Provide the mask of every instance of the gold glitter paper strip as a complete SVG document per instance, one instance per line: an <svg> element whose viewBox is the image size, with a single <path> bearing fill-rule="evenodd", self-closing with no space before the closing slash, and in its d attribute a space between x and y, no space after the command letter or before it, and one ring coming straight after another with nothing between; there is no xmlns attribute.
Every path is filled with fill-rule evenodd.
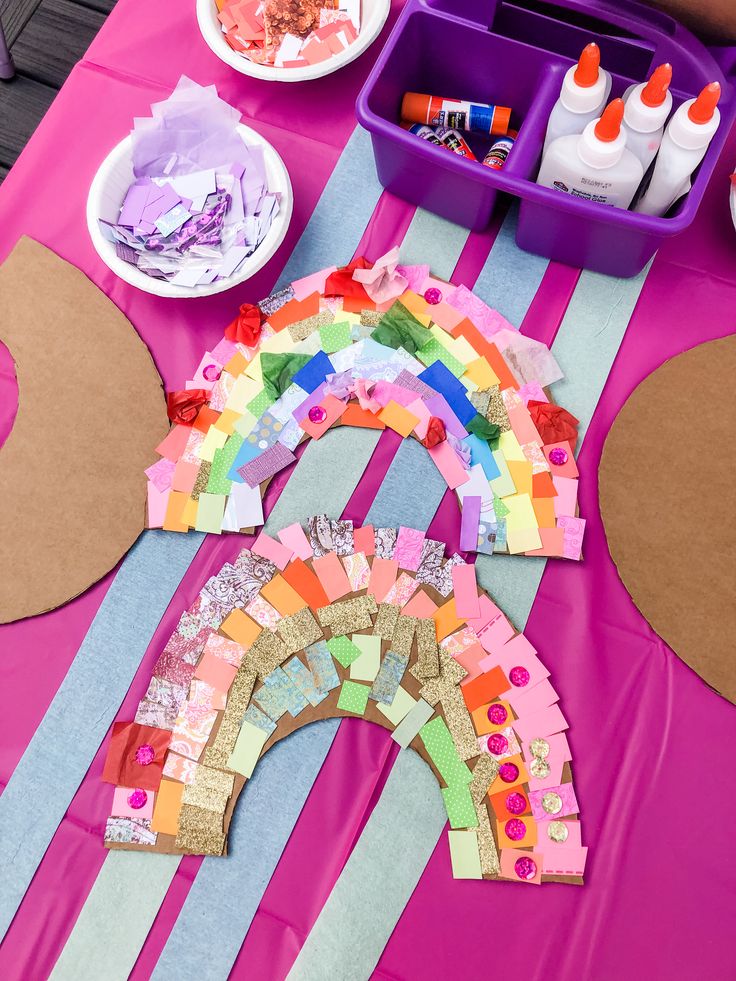
<svg viewBox="0 0 736 981"><path fill-rule="evenodd" d="M297 342L305 340L313 333L322 327L334 322L334 315L329 310L325 310L305 319L288 325L288 330L293 340Z"/></svg>
<svg viewBox="0 0 736 981"><path fill-rule="evenodd" d="M179 829L175 843L177 849L200 855L211 855L218 856L222 854L224 848L226 837L223 831L223 820L222 815L191 804L183 804L179 816Z"/></svg>
<svg viewBox="0 0 736 981"><path fill-rule="evenodd" d="M360 314L360 325L368 327L377 327L381 320L383 315L382 313L376 310L363 310Z"/></svg>
<svg viewBox="0 0 736 981"><path fill-rule="evenodd" d="M476 830L478 837L479 850L482 874L497 877L500 873L500 865L497 847L491 827L486 802L482 801L476 805L479 826Z"/></svg>
<svg viewBox="0 0 736 981"><path fill-rule="evenodd" d="M285 645L288 655L303 650L311 644L323 639L323 633L308 607L304 607L295 614L284 617L277 626L277 631Z"/></svg>
<svg viewBox="0 0 736 981"><path fill-rule="evenodd" d="M244 715L250 701L257 676L253 667L245 661L239 669L230 688L224 714L212 745L205 748L202 761L207 765L226 769L228 761L234 749Z"/></svg>
<svg viewBox="0 0 736 981"><path fill-rule="evenodd" d="M378 615L373 630L374 635L380 636L383 640L392 641L394 631L400 612L399 607L391 604L381 603L378 607Z"/></svg>
<svg viewBox="0 0 736 981"><path fill-rule="evenodd" d="M255 669L259 678L263 679L285 660L289 655L286 645L282 641L270 628L264 628L246 654L246 658L251 666Z"/></svg>
<svg viewBox="0 0 736 981"><path fill-rule="evenodd" d="M323 626L329 626L332 631L333 635L346 635L352 632L372 627L373 623L371 615L378 609L372 596L365 595L354 597L348 600L335 602L326 607L321 608L317 611L320 622Z"/></svg>
<svg viewBox="0 0 736 981"><path fill-rule="evenodd" d="M446 691L454 689L467 674L466 670L452 657L440 647L439 656L440 673L438 677L425 681L420 692L422 698L433 706L441 699ZM422 681L417 672L417 664L409 670L418 680Z"/></svg>
<svg viewBox="0 0 736 981"><path fill-rule="evenodd" d="M476 409L479 414L485 417L488 411L490 398L490 394L488 390L480 390L478 391L469 393L469 398L472 404Z"/></svg>
<svg viewBox="0 0 736 981"><path fill-rule="evenodd" d="M190 495L193 500L198 500L200 494L205 493L209 481L211 468L211 463L207 461L202 461L200 465L194 485Z"/></svg>
<svg viewBox="0 0 736 981"><path fill-rule="evenodd" d="M464 761L477 756L479 752L476 734L470 716L459 688L455 687L448 687L441 692L440 699L447 724L459 756Z"/></svg>
<svg viewBox="0 0 736 981"><path fill-rule="evenodd" d="M194 781L186 785L182 798L182 804L195 805L203 809L223 815L234 787L234 775L199 764L195 771Z"/></svg>
<svg viewBox="0 0 736 981"><path fill-rule="evenodd" d="M496 385L489 388L489 406L485 416L490 422L499 426L501 432L509 431L511 427L503 399L500 391L500 387Z"/></svg>
<svg viewBox="0 0 736 981"><path fill-rule="evenodd" d="M413 640L418 621L416 617L406 616L400 614L397 619L393 634L391 641L391 646L394 651L407 657L411 655Z"/></svg>
<svg viewBox="0 0 736 981"><path fill-rule="evenodd" d="M499 762L487 753L483 753L479 758L473 769L473 778L469 788L471 795L476 807L482 803L490 786L497 777L499 769Z"/></svg>
<svg viewBox="0 0 736 981"><path fill-rule="evenodd" d="M436 638L436 629L434 621L430 619L418 619L416 626L417 647L418 653L415 676L420 680L438 677L440 672L439 659L439 650Z"/></svg>

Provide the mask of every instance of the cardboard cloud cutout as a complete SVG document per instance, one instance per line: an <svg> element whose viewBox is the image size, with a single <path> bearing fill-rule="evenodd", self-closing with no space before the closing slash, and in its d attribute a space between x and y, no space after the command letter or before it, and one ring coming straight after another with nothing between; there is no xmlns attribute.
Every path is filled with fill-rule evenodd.
<svg viewBox="0 0 736 981"><path fill-rule="evenodd" d="M0 269L0 335L15 363L18 385L18 409L13 428L0 451L0 511L3 525L2 562L0 569L0 623L42 613L63 604L103 577L132 545L144 527L145 480L140 472L149 455L146 449L166 432L167 422L161 381L150 354L129 321L81 272L35 241L23 237Z"/></svg>

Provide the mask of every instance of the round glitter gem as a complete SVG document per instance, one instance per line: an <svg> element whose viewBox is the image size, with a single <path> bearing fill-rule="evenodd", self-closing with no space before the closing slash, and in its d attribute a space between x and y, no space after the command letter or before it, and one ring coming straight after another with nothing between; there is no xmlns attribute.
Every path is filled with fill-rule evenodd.
<svg viewBox="0 0 736 981"><path fill-rule="evenodd" d="M208 381L215 381L220 378L221 372L217 365L213 364L208 364L203 368L202 373L203 377Z"/></svg>
<svg viewBox="0 0 736 981"><path fill-rule="evenodd" d="M530 682L530 673L524 666L514 666L509 673L509 681L516 687L524 687Z"/></svg>
<svg viewBox="0 0 736 981"><path fill-rule="evenodd" d="M499 768L499 776L503 782L511 783L517 780L519 776L519 767L512 763L504 763ZM562 805L560 800L560 802L560 808Z"/></svg>
<svg viewBox="0 0 736 981"><path fill-rule="evenodd" d="M562 466L568 461L568 454L562 447L556 447L549 452L549 459L552 464L556 466Z"/></svg>
<svg viewBox="0 0 736 981"><path fill-rule="evenodd" d="M491 704L487 711L487 715L490 722L495 725L502 725L506 720L508 716L507 708L500 704Z"/></svg>
<svg viewBox="0 0 736 981"><path fill-rule="evenodd" d="M553 791L551 791L543 795L541 802L542 807L547 814L557 814L562 810L563 806L562 799L559 794Z"/></svg>
<svg viewBox="0 0 736 981"><path fill-rule="evenodd" d="M432 305L438 305L442 300L442 293L437 287L431 287L426 290L424 294L424 298L426 302Z"/></svg>
<svg viewBox="0 0 736 981"><path fill-rule="evenodd" d="M535 862L529 857L519 857L514 864L514 869L516 874L520 879L528 881L534 879L537 873L537 867Z"/></svg>
<svg viewBox="0 0 736 981"><path fill-rule="evenodd" d="M514 814L521 814L527 809L527 801L523 794L516 792L511 792L506 797L505 804L509 813Z"/></svg>
<svg viewBox="0 0 736 981"><path fill-rule="evenodd" d="M142 766L146 766L153 762L155 755L155 749L149 744L142 744L136 749L134 757L136 763Z"/></svg>
<svg viewBox="0 0 736 981"><path fill-rule="evenodd" d="M138 810L142 808L146 805L148 798L146 791L141 789L135 789L128 795L127 800L128 805L134 810Z"/></svg>
<svg viewBox="0 0 736 981"><path fill-rule="evenodd" d="M563 821L550 821L547 826L547 833L549 838L553 841L560 843L564 842L567 840L569 833L567 826Z"/></svg>
<svg viewBox="0 0 736 981"><path fill-rule="evenodd" d="M508 749L508 739L500 733L496 733L489 736L487 743L488 752L493 755L498 756L504 754Z"/></svg>
<svg viewBox="0 0 736 981"><path fill-rule="evenodd" d="M545 779L549 776L550 770L549 764L543 759L536 757L531 763L529 767L529 771L531 775L538 779Z"/></svg>
<svg viewBox="0 0 736 981"><path fill-rule="evenodd" d="M308 416L311 422L318 424L324 422L327 417L326 411L321 405L316 405L309 409Z"/></svg>
<svg viewBox="0 0 736 981"><path fill-rule="evenodd" d="M505 833L508 838L513 841L520 841L526 836L526 826L523 820L516 818L512 818L505 824Z"/></svg>
<svg viewBox="0 0 736 981"><path fill-rule="evenodd" d="M529 745L533 756L540 759L544 759L549 755L550 749L548 741L542 738L539 737L532 739Z"/></svg>

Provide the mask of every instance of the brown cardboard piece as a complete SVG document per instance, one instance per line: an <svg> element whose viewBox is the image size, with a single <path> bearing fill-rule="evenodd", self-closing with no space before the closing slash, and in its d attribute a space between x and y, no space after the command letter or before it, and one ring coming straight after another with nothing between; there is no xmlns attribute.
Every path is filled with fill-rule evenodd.
<svg viewBox="0 0 736 981"><path fill-rule="evenodd" d="M620 576L636 605L663 640L715 690L736 703L736 650L733 643L736 621L733 593L736 576L736 524L733 519L734 477L730 456L736 422L732 393L736 367L736 335L705 343L666 362L638 386L619 413L604 446L599 475L600 506L610 550Z"/></svg>
<svg viewBox="0 0 736 981"><path fill-rule="evenodd" d="M50 610L70 600L104 576L136 540L144 526L146 480L142 469L150 464L150 448L169 430L162 384L150 354L129 321L84 274L35 241L23 237L0 269L0 336L15 361L18 384L18 410L13 429L0 450L0 513L2 517L2 565L0 569L0 622L8 622Z"/></svg>

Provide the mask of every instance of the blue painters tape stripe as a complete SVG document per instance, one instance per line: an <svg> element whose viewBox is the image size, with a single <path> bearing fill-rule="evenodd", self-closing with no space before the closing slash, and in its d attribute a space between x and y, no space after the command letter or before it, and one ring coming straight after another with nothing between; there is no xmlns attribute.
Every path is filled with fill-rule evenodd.
<svg viewBox="0 0 736 981"><path fill-rule="evenodd" d="M279 281L282 287L324 268L331 260L338 264L347 263L354 253L371 218L383 190L376 176L370 136L362 127L357 126L342 152L307 225L287 262Z"/></svg>
<svg viewBox="0 0 736 981"><path fill-rule="evenodd" d="M412 750L404 750L400 754L387 780L382 793L356 845L317 919L288 976L288 981L316 981L320 979L366 979L370 977L436 845L447 819L437 781L428 765Z"/></svg>
<svg viewBox="0 0 736 981"><path fill-rule="evenodd" d="M418 207L410 224L401 247L401 261L403 265L420 264L428 264L432 273L440 279L450 280L469 235L469 230Z"/></svg>
<svg viewBox="0 0 736 981"><path fill-rule="evenodd" d="M426 531L434 516L447 489L447 484L432 461L425 447L413 439L406 439L400 444L365 520L365 524L372 524L376 527L397 527L401 525Z"/></svg>
<svg viewBox="0 0 736 981"><path fill-rule="evenodd" d="M226 981L266 889L336 734L340 720L330 719L317 722L297 731L271 748L258 764L251 779L247 782L234 813L229 836L228 859L208 858L204 860L152 975L152 981L202 981Z"/></svg>
<svg viewBox="0 0 736 981"><path fill-rule="evenodd" d="M84 640L61 685L0 798L0 867L4 884L0 892L0 932L3 937L48 846L120 706L156 628L204 537L195 533L180 535L159 531L145 531L131 549L110 586Z"/></svg>

